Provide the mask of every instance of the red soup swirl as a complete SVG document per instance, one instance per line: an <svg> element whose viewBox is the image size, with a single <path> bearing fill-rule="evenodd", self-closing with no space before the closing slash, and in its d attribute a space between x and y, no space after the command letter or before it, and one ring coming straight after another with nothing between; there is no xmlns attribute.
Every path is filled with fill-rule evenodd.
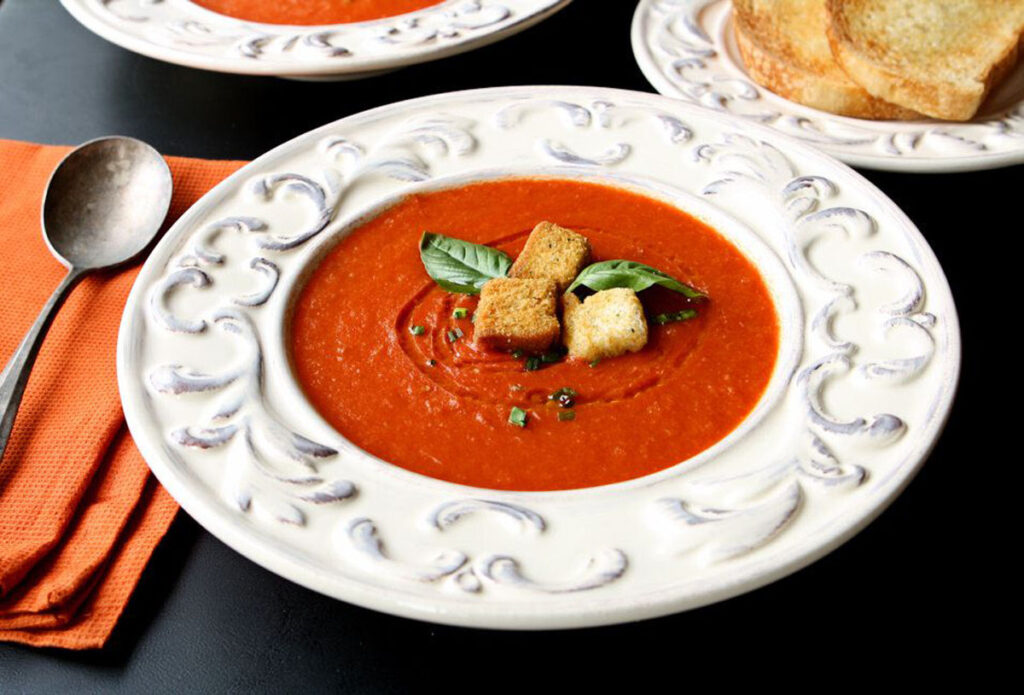
<svg viewBox="0 0 1024 695"><path fill-rule="evenodd" d="M392 464L437 479L486 488L531 491L583 488L629 480L670 467L703 451L735 429L757 404L770 379L779 349L778 319L768 289L754 265L714 229L669 204L622 189L574 180L510 179L412 195L355 229L324 257L298 295L291 316L290 348L294 371L308 399L325 420L356 445ZM653 266L708 293L695 319L662 325L649 321L649 341L640 351L593 364L570 358L526 370L524 357L481 348L474 343L472 320L478 297L443 291L426 273L419 257L419 239L425 230L499 248L515 258L534 225L546 219L587 236L595 259L629 259ZM680 310L681 295L656 287L641 293L648 316ZM572 390L571 414L553 395L567 387ZM525 413L521 427L509 420L513 407Z"/></svg>

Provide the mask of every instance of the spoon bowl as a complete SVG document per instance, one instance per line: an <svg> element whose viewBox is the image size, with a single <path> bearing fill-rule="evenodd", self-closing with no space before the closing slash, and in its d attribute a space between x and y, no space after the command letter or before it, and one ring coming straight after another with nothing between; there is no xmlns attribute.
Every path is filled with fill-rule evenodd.
<svg viewBox="0 0 1024 695"><path fill-rule="evenodd" d="M162 156L146 143L127 137L108 137L87 142L67 155L55 169L48 183L42 209L44 239L55 256L69 268L96 269L114 266L129 261L146 248L155 236L169 209L172 188L170 172Z"/></svg>

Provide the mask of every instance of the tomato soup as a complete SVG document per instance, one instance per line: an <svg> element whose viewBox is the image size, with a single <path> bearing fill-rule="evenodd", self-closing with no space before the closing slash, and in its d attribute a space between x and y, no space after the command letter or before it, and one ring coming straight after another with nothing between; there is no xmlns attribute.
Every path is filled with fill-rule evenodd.
<svg viewBox="0 0 1024 695"><path fill-rule="evenodd" d="M726 436L751 412L767 387L779 350L778 319L767 287L753 264L713 229L671 205L621 189L569 180L511 179L413 195L355 229L324 257L296 298L291 319L291 349L294 371L309 400L328 422L353 443L389 463L441 480L494 489L534 491L580 488L619 482L650 474L690 458ZM424 272L417 242L425 230L501 248L514 258L537 222L546 220L574 230L589 238L595 261L622 258L646 263L706 292L710 298L691 305L699 315L688 321L659 325L649 319L649 342L641 351L594 364L568 359L527 372L523 358L474 345L472 316L478 297L445 292ZM691 300L658 287L639 293L649 316L684 309ZM551 395L565 386L577 392L571 421ZM526 411L525 428L508 422L513 406Z"/></svg>
<svg viewBox="0 0 1024 695"><path fill-rule="evenodd" d="M217 13L249 21L273 24L308 25L352 23L400 15L439 4L444 0L190 0L196 4Z"/></svg>

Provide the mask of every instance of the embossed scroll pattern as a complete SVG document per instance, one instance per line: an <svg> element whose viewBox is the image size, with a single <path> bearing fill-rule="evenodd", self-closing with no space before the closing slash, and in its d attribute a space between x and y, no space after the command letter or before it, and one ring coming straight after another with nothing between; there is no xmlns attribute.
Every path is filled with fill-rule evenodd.
<svg viewBox="0 0 1024 695"><path fill-rule="evenodd" d="M336 63L343 72L347 61L369 58L400 57L408 52L460 44L505 28L558 2L542 0L451 0L405 15L366 22L304 28L247 22L209 12L189 3L164 0L72 0L77 3L94 4L103 20L148 42L198 56L222 56L256 62L269 61L298 66L323 60Z"/></svg>
<svg viewBox="0 0 1024 695"><path fill-rule="evenodd" d="M310 224L284 232L272 231L268 222L254 217L225 217L202 229L149 293L148 314L158 329L172 333L200 336L215 327L232 338L238 356L234 366L217 374L175 363L157 365L148 372L148 386L157 395L176 397L199 393L219 393L208 422L185 425L168 432L168 439L177 447L201 449L231 448L221 492L239 509L247 512L254 504L280 522L300 526L306 523L303 504L323 504L348 499L357 492L352 481L324 478L318 469L338 453L335 449L313 441L287 427L271 405L265 390L263 339L248 313L264 307L276 290L281 270L267 255L291 251L323 231L331 219L338 191L302 175L276 174L258 178L249 184L248 194L256 199L272 200L278 194L302 198L314 212ZM235 295L226 292L196 315L182 315L171 308L173 298L182 291L205 292L217 283L217 271L229 259L214 246L221 234L239 234L251 238L254 252L247 265L257 277L256 290Z"/></svg>
<svg viewBox="0 0 1024 695"><path fill-rule="evenodd" d="M705 185L704 194L712 197L731 187L742 187L744 194L758 195L775 208L784 222L776 245L794 278L810 284L827 295L819 307L813 307L809 333L815 338L794 381L805 414L790 454L763 467L733 476L705 479L690 485L690 492L698 499L740 498L755 501L749 506L727 509L675 496L658 500L659 517L673 527L678 549L703 548L708 561L723 561L752 551L774 539L794 518L805 495L803 485L807 482L833 491L853 489L865 482L869 471L857 463L843 463L826 443L829 438L855 439L872 449L892 445L905 431L905 422L895 414L883 413L844 418L829 412L822 395L829 381L850 372L859 345L832 334L835 319L858 308L855 286L832 279L819 270L808 256L809 249L822 237L865 239L877 233L877 222L863 210L847 207L825 207L827 200L838 193L838 186L826 177L798 175L792 163L776 147L740 134L727 134L720 142L699 145L694 155L720 177ZM899 275L906 294L874 310L885 331L912 330L924 336L929 347L921 353L862 365L857 373L867 380L908 381L925 369L933 354L935 342L931 334L937 317L922 310L925 301L923 284L911 265L893 253L873 250L860 256L855 263L871 270Z"/></svg>
<svg viewBox="0 0 1024 695"><path fill-rule="evenodd" d="M524 573L520 561L508 554L488 553L474 560L463 553L453 549L440 551L431 562L418 565L393 559L385 547L374 521L361 518L349 523L341 552L354 552L359 559L394 577L427 583L436 583L472 594L479 594L487 584L521 591L548 594L558 594L585 591L605 586L620 578L628 568L628 559L623 550L607 548L590 555L575 575L558 581L544 581L532 579ZM444 503L429 515L430 525L439 531L446 531L466 516L485 514L503 517L519 535L538 536L546 532L547 524L539 514L519 505L483 499L460 499Z"/></svg>

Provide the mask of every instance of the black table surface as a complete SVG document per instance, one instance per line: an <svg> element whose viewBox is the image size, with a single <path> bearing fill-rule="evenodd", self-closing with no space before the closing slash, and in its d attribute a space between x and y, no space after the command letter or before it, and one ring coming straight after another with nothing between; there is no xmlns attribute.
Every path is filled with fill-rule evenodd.
<svg viewBox="0 0 1024 695"><path fill-rule="evenodd" d="M942 647L974 642L976 637L955 628L977 611L979 581L974 564L984 560L976 544L986 516L970 508L985 504L988 485L977 470L992 463L977 447L978 434L990 426L981 361L998 328L988 285L999 261L973 240L1011 219L1019 204L1013 195L1022 167L985 172L933 175L863 172L909 214L931 243L948 276L959 308L965 347L960 389L949 422L930 459L904 493L866 530L814 565L754 592L690 612L627 625L562 632L509 633L438 626L377 613L319 595L264 570L219 542L182 512L156 552L107 648L79 653L0 643L0 692L118 691L129 692L339 691L376 692L488 690L516 685L546 691L556 675L577 688L626 676L644 690L656 673L671 676L661 687L692 690L699 675L724 688L745 678L798 684L814 671L831 674L819 686L878 674L883 664L924 643L934 648L924 667L940 674L957 666ZM113 132L145 139L166 154L219 158L251 158L315 126L378 105L437 92L513 84L582 84L653 91L635 64L628 39L634 0L581 0L529 31L470 53L355 82L309 83L212 73L161 63L111 45L78 25L54 0L1 0L0 5L0 137L68 145Z"/></svg>

